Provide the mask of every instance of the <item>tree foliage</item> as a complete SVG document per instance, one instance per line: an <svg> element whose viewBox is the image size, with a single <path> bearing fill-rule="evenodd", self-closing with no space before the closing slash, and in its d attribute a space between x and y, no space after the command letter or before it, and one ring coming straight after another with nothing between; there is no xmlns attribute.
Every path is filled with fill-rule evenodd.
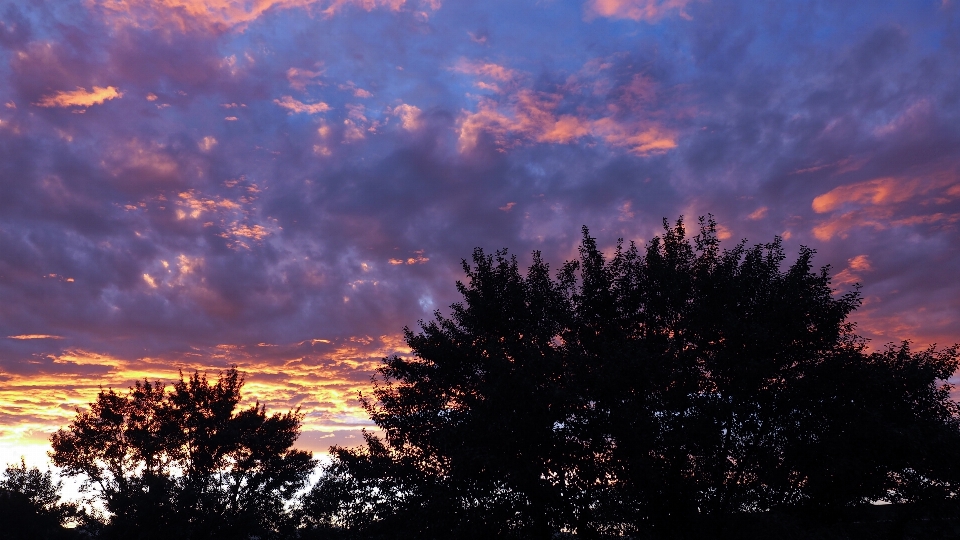
<svg viewBox="0 0 960 540"><path fill-rule="evenodd" d="M779 238L768 244L721 249L713 220L702 220L699 234L689 239L681 220L641 248L619 243L611 258L605 257L584 227L579 259L565 264L554 276L536 252L526 274L505 250L489 255L478 249L463 267L468 281L456 283L463 300L404 336L413 354L387 358L379 369L372 395L361 398L380 434L367 434L364 448L332 448L332 462L304 501L304 512L317 534L363 538L550 538L562 532L586 538L614 535L666 534L707 518L720 528L731 515L788 508L824 511L880 501L914 502L954 500L960 476L954 462L960 448L960 421L946 381L958 368L957 347L912 352L907 342L870 353L848 317L861 304L858 290L840 294L831 287L829 267L813 270L814 249L802 248L789 265Z"/></svg>
<svg viewBox="0 0 960 540"><path fill-rule="evenodd" d="M125 393L102 389L88 411L79 410L70 427L53 434L51 460L67 474L84 478L84 488L95 493L112 516L104 536L120 538L270 538L293 526L284 507L305 484L316 463L308 452L293 449L303 419L299 411L269 415L259 402L238 411L244 377L232 368L212 382L198 373L175 383L169 392L160 382L139 381Z"/></svg>
<svg viewBox="0 0 960 540"><path fill-rule="evenodd" d="M36 467L28 468L22 458L19 465L8 465L0 482L0 536L13 540L55 540L81 537L87 516L76 504L61 501L62 482L54 480L51 471L42 472ZM73 524L74 530L65 529L64 525Z"/></svg>

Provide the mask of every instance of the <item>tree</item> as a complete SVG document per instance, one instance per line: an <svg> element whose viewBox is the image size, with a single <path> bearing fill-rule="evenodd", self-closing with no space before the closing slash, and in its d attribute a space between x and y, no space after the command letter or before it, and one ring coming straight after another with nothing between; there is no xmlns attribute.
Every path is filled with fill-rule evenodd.
<svg viewBox="0 0 960 540"><path fill-rule="evenodd" d="M840 294L831 287L828 267L812 270L813 249L803 248L789 266L781 242L721 249L714 222L702 219L699 234L689 239L681 220L648 243L643 253L633 242L607 259L584 227L579 260L566 263L554 277L536 252L525 276L505 250L489 256L478 249L463 267L469 281L456 284L464 300L405 336L413 355L388 357L378 371L373 394L361 400L381 434L367 434L365 448L332 448L333 462L303 501L314 530L356 537L479 538L550 538L563 530L587 538L611 535L669 534L705 521L721 529L730 517L756 511L839 508L881 500L917 502L955 498L959 479L953 458L960 449L958 411L945 381L958 367L957 347L912 353L907 343L871 354L847 317L860 305L858 289Z"/></svg>
<svg viewBox="0 0 960 540"><path fill-rule="evenodd" d="M214 384L198 373L177 382L168 393L160 382L139 381L125 394L103 389L88 411L79 411L70 426L53 434L51 459L68 475L84 477L84 488L95 492L112 516L106 534L113 537L132 538L176 537L191 538L267 538L292 526L284 506L305 483L315 464L308 452L293 449L303 417L297 410L269 416L259 403L237 412L244 379L235 368L221 374Z"/></svg>
<svg viewBox="0 0 960 540"><path fill-rule="evenodd" d="M68 523L81 524L86 515L74 504L61 501L62 481L54 481L51 471L42 472L36 467L28 468L22 458L19 465L8 465L0 482L0 521L3 525L2 536L13 540L23 539L52 540L80 537L77 531L64 528Z"/></svg>
<svg viewBox="0 0 960 540"><path fill-rule="evenodd" d="M412 536L424 538L492 538L520 530L550 536L562 501L556 486L562 480L565 443L554 429L560 398L556 380L563 376L563 354L553 341L559 334L567 305L561 288L549 278L548 267L537 256L526 278L519 273L515 259L507 259L504 252L488 258L478 249L474 254L475 269L464 263L471 285L457 284L467 303L452 306L453 316L426 323L420 335L405 329L406 340L417 356L413 359L391 358L378 370L381 378L374 395L377 401L363 399L364 406L385 435L386 442L368 433L366 449L362 452L334 449L335 461L307 499L307 508L324 527L346 522L367 533L391 537L404 529Z"/></svg>

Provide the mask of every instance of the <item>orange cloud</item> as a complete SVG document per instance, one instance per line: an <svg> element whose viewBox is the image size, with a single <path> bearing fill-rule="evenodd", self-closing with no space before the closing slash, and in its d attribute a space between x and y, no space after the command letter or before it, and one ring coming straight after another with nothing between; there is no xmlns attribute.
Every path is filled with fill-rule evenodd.
<svg viewBox="0 0 960 540"><path fill-rule="evenodd" d="M819 215L843 210L841 214L832 216L814 226L813 233L820 240L829 240L835 236L845 237L849 230L856 227L869 227L880 230L893 226L932 225L952 224L960 221L960 215L934 211L936 205L948 203L960 196L960 186L955 171L944 171L927 176L903 178L885 177L838 187L814 198L810 207Z"/></svg>
<svg viewBox="0 0 960 540"><path fill-rule="evenodd" d="M545 143L571 143L586 137L597 137L612 146L626 148L632 152L641 155L659 153L677 147L673 134L651 123L617 120L610 117L594 119L566 114L557 115L554 111L558 106L561 96L524 89L516 93L506 105L489 99L481 100L477 112L464 114L460 121L459 136L461 151L474 148L482 132L492 135L500 146L509 146L511 137Z"/></svg>
<svg viewBox="0 0 960 540"><path fill-rule="evenodd" d="M93 91L88 91L80 87L73 91L62 91L49 96L43 97L36 105L43 107L87 107L104 103L106 101L122 97L123 94L116 88L112 86L103 87L93 86Z"/></svg>
<svg viewBox="0 0 960 540"><path fill-rule="evenodd" d="M836 209L846 203L867 203L875 205L893 204L905 201L913 197L923 186L919 179L904 180L890 177L885 177L845 186L841 186L815 198L812 204L813 210L818 213L825 213Z"/></svg>
<svg viewBox="0 0 960 540"><path fill-rule="evenodd" d="M590 16L596 16L623 19L631 19L637 21L653 21L661 18L669 12L679 10L681 16L688 17L682 10L691 0L589 0L587 4L587 11Z"/></svg>
<svg viewBox="0 0 960 540"><path fill-rule="evenodd" d="M656 113L649 111L647 106L657 98L656 82L640 74L633 76L627 84L619 85L602 73L610 64L598 59L589 60L578 73L552 92L538 91L528 87L530 76L499 64L469 61L461 59L452 70L481 79L474 84L482 88L492 90L499 95L479 97L474 111L464 111L458 122L460 150L467 151L474 148L482 136L489 136L500 149L527 143L570 144L582 141L589 145L600 141L611 147L623 148L638 155L660 154L676 147L675 134L653 119ZM584 92L611 97L602 106L585 106L580 98Z"/></svg>
<svg viewBox="0 0 960 540"><path fill-rule="evenodd" d="M270 235L270 231L261 225L257 224L253 225L241 224L240 225L234 224L229 231L222 233L220 236L224 238L230 238L230 236L247 238L258 242ZM248 247L245 243L243 247Z"/></svg>
<svg viewBox="0 0 960 540"><path fill-rule="evenodd" d="M192 190L180 192L174 202L176 219L183 220L203 218L203 227L218 227L221 231L218 236L228 240L227 246L233 249L241 248L250 249L249 241L259 242L280 229L275 220L268 218L264 220L258 218L252 205L258 198L254 195L259 192L257 184L245 187L247 194L239 196L236 200L217 196L205 197ZM227 187L236 187L235 181ZM260 223L254 223L259 219Z"/></svg>
<svg viewBox="0 0 960 540"><path fill-rule="evenodd" d="M655 125L644 125L640 123L632 123L618 122L611 118L604 118L592 122L592 134L600 136L609 144L619 147L624 147L639 155L658 154L677 147L674 135Z"/></svg>
<svg viewBox="0 0 960 540"><path fill-rule="evenodd" d="M848 260L849 268L855 271L872 271L872 266L867 255L863 254L855 257Z"/></svg>
<svg viewBox="0 0 960 540"><path fill-rule="evenodd" d="M862 281L861 274L864 272L869 272L873 270L872 266L866 254L861 254L849 259L847 268L836 274L833 278L833 282L839 284L851 284Z"/></svg>
<svg viewBox="0 0 960 540"><path fill-rule="evenodd" d="M389 264L394 265L400 265L407 264L405 265L423 264L429 261L429 258L423 256L425 250L418 250L414 252L414 256L406 259L392 258L388 260Z"/></svg>

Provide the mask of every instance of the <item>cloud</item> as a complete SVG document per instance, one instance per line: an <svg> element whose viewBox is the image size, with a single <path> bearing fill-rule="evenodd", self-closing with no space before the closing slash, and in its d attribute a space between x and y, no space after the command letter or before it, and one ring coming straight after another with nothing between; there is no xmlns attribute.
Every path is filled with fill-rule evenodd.
<svg viewBox="0 0 960 540"><path fill-rule="evenodd" d="M589 226L606 253L620 237L643 244L660 231L662 217L716 215L725 241L768 241L781 232L788 255L804 244L818 249L816 264L832 264L839 290L860 281L867 304L853 316L874 343L906 337L921 343L956 341L960 261L960 74L953 68L960 38L940 11L857 0L812 11L794 3L773 11L756 2L469 2L441 7L437 2L89 0L79 9L50 9L41 1L5 8L0 32L0 93L0 178L0 336L59 336L63 338L0 339L0 378L18 383L0 398L1 448L41 440L95 394L98 382L122 387L138 376L176 377L176 367L222 368L236 361L249 371L254 396L311 408L309 432L318 449L362 426L354 398L378 360L383 340L456 301L461 259L479 245L489 252L506 247L524 263L538 249L554 269L575 256L580 224ZM42 109L34 105L64 89L97 89L106 80L124 97L108 104Z"/></svg>
<svg viewBox="0 0 960 540"><path fill-rule="evenodd" d="M631 19L637 21L656 21L671 12L678 11L681 16L686 16L682 9L692 0L588 0L586 9L590 15L595 16L623 19Z"/></svg>
<svg viewBox="0 0 960 540"><path fill-rule="evenodd" d="M369 384L369 374L384 356L409 352L399 335L372 337L362 335L348 338L318 339L296 344L218 345L206 348L201 357L195 353L182 357L122 357L81 349L71 349L36 360L44 366L43 372L34 374L4 373L4 383L0 389L0 422L4 427L0 440L0 455L8 459L18 459L20 454L8 455L7 450L21 452L47 447L51 432L73 419L76 407L84 410L102 388L125 389L138 380L156 380L167 385L179 380L180 370L187 375L196 369L213 375L234 364L247 375L243 395L244 403L260 402L274 412L299 408L305 416L302 430L307 433L330 434L341 432L356 432L371 424L356 398L358 389L366 390ZM322 454L332 443L328 437L315 440L307 435L297 446ZM3 448L10 443L14 448Z"/></svg>
<svg viewBox="0 0 960 540"><path fill-rule="evenodd" d="M401 104L391 109L391 114L400 118L402 127L406 130L411 131L418 129L422 125L421 118L422 112L418 107L407 104Z"/></svg>
<svg viewBox="0 0 960 540"><path fill-rule="evenodd" d="M453 70L460 73L471 75L483 78L492 79L501 82L506 82L514 79L518 77L518 72L495 63L472 60L461 58L455 65Z"/></svg>
<svg viewBox="0 0 960 540"><path fill-rule="evenodd" d="M297 100L289 96L283 96L282 98L273 100L275 103L283 108L288 109L292 114L297 113L316 114L326 112L330 110L330 106L324 102L320 102L312 104L307 104Z"/></svg>
<svg viewBox="0 0 960 540"><path fill-rule="evenodd" d="M104 103L105 101L120 98L124 95L112 86L103 87L93 86L92 90L88 91L80 87L73 91L63 91L41 98L37 105L43 107L87 107Z"/></svg>
<svg viewBox="0 0 960 540"><path fill-rule="evenodd" d="M322 83L317 80L323 73L323 69L314 71L292 67L286 71L286 77L291 87L296 90L303 92L308 85L321 85Z"/></svg>
<svg viewBox="0 0 960 540"><path fill-rule="evenodd" d="M952 171L944 171L930 175L909 177L884 177L840 186L814 198L811 207L817 214L835 214L817 224L812 231L819 240L829 240L836 236L844 237L854 228L867 227L879 230L894 227L925 225L950 225L960 220L960 212L945 212L940 209L960 198L960 178Z"/></svg>
<svg viewBox="0 0 960 540"><path fill-rule="evenodd" d="M871 272L873 268L868 255L862 254L854 257L848 260L848 266L837 274L833 276L833 283L844 285L848 285L862 281L861 275L867 272Z"/></svg>
<svg viewBox="0 0 960 540"><path fill-rule="evenodd" d="M434 11L439 10L442 4L442 0L421 0L417 1L409 0L328 0L324 3L328 6L322 11L325 15L330 16L345 8L343 6L354 5L367 11L371 11L378 8L390 10L396 12L406 7L422 10L418 13L425 18L427 10Z"/></svg>
<svg viewBox="0 0 960 540"><path fill-rule="evenodd" d="M159 26L175 27L184 30L197 26L216 29L242 28L272 11L299 8L315 8L328 17L351 5L367 11L378 9L399 11L408 4L408 0L258 0L254 1L234 0L88 0L89 5L99 8L115 24L152 27ZM435 10L439 8L438 0L417 3L422 8Z"/></svg>
<svg viewBox="0 0 960 540"><path fill-rule="evenodd" d="M358 87L353 81L348 81L344 84L338 84L338 89L349 91L353 96L358 98L365 99L373 97L373 93L365 89Z"/></svg>
<svg viewBox="0 0 960 540"><path fill-rule="evenodd" d="M818 213L830 212L847 203L854 203L878 205L886 205L899 203L910 199L920 190L929 190L931 186L917 178L908 179L885 177L849 185L841 186L815 198L812 203L813 210Z"/></svg>
<svg viewBox="0 0 960 540"><path fill-rule="evenodd" d="M625 56L618 53L606 58L594 58L584 63L561 83L545 84L518 70L487 62L459 60L454 71L480 80L475 83L494 92L495 96L475 96L478 105L464 111L459 120L459 144L462 151L471 150L484 137L490 138L497 147L506 148L529 143L562 144L594 144L601 142L609 147L623 149L640 156L658 155L677 147L677 132L665 124L663 114L653 113L658 105L664 105L658 83L651 77L625 65Z"/></svg>
<svg viewBox="0 0 960 540"><path fill-rule="evenodd" d="M205 136L198 144L199 148L207 153L209 151L218 144L218 142L215 137L209 136Z"/></svg>
<svg viewBox="0 0 960 540"><path fill-rule="evenodd" d="M485 98L481 100L477 111L464 113L459 122L459 135L460 149L466 151L475 147L480 137L486 134L492 136L498 146L505 147L521 142L529 141L541 143L568 144L587 138L599 139L612 146L623 148L638 155L658 154L676 148L677 144L674 134L653 122L645 122L641 120L625 121L610 117L592 118L571 114L556 113L563 96L523 89L512 96L506 104Z"/></svg>

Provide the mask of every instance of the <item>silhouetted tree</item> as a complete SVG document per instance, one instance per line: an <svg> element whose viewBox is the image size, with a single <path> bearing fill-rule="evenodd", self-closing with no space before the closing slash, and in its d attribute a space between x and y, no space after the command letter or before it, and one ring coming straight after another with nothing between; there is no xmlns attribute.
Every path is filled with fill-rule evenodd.
<svg viewBox="0 0 960 540"><path fill-rule="evenodd" d="M51 459L68 475L84 477L84 488L96 492L112 516L104 536L123 538L155 538L175 536L182 538L270 538L293 526L284 506L305 483L315 464L309 453L292 448L300 429L302 415L297 411L269 416L259 403L237 412L243 379L236 369L229 369L212 384L199 372L174 384L170 393L158 382L138 382L125 394L103 389L88 411L79 411L69 427L53 435Z"/></svg>
<svg viewBox="0 0 960 540"><path fill-rule="evenodd" d="M955 498L959 479L954 462L960 448L958 412L945 381L958 368L957 348L912 353L906 344L869 354L847 318L860 302L858 290L839 295L830 285L829 268L812 271L813 250L804 247L788 266L780 240L750 248L743 243L721 251L713 220L702 220L699 235L688 239L681 220L648 243L643 253L632 243L606 258L584 228L579 260L564 264L554 279L537 253L525 276L505 251L486 256L479 248L463 266L469 282L456 284L464 300L405 336L413 355L387 358L378 372L373 396L361 400L383 435L367 434L365 448L332 448L333 461L303 502L307 521L318 535L364 538L549 538L563 531L587 538L609 535L670 535L704 522L719 531L731 516L764 510L840 508L880 500L919 502Z"/></svg>
<svg viewBox="0 0 960 540"><path fill-rule="evenodd" d="M80 538L83 529L68 529L63 527L69 523L75 526L82 525L87 516L75 504L61 501L62 481L54 481L51 471L42 472L36 467L28 468L22 458L19 465L8 465L0 482L0 537L13 540L28 539L44 540Z"/></svg>

